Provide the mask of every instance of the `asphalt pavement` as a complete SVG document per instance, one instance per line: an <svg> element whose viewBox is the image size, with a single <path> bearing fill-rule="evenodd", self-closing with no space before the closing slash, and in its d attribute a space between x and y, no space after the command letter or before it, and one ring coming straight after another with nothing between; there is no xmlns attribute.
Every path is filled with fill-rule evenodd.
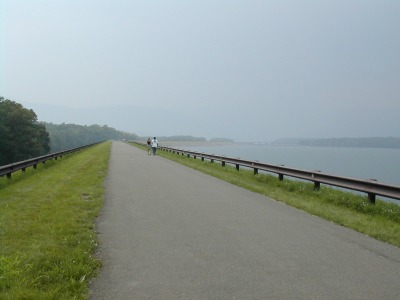
<svg viewBox="0 0 400 300"><path fill-rule="evenodd" d="M400 249L324 220L260 195L235 186L158 156L149 155L144 151L122 142L113 142L109 170L106 182L106 196L105 203L96 225L100 241L98 253L104 264L98 277L93 280L90 286L90 299L172 299L345 299L400 299Z"/></svg>

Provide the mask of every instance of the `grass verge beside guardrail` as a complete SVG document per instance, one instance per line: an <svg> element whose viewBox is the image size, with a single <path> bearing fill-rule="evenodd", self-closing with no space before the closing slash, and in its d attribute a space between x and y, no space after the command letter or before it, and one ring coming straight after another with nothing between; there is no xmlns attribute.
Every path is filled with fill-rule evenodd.
<svg viewBox="0 0 400 300"><path fill-rule="evenodd" d="M0 178L0 299L86 299L88 295L88 280L95 275L101 264L93 255L98 242L94 228L95 219L99 212L104 199L104 181L108 167L111 142L104 142L58 160L38 165L37 170L27 169L26 173L18 172L10 180L4 177Z"/></svg>
<svg viewBox="0 0 400 300"><path fill-rule="evenodd" d="M278 176L260 173L253 176L253 170L241 169L239 172L234 166L227 166L223 167L218 163L196 159L164 151L157 151L157 155L161 156L231 183L264 195L310 213L338 224L352 229L377 239L394 245L400 248L400 205L377 200L375 205L370 204L367 197L323 186L319 190L315 190L312 183L294 180L289 180L279 181ZM148 148L132 144L134 146L145 150Z"/></svg>

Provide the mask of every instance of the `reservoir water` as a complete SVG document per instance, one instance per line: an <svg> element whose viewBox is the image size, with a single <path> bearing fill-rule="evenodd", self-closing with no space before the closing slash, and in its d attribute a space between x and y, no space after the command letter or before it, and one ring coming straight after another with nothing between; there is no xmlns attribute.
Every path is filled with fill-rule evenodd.
<svg viewBox="0 0 400 300"><path fill-rule="evenodd" d="M241 144L235 144L233 145L192 147L175 147L182 149L237 158L259 161L264 163L276 165L284 165L288 167L306 170L319 170L324 173L347 177L362 179L375 179L383 183L400 186L400 149L362 148L315 147L299 146L279 146L263 145Z"/></svg>

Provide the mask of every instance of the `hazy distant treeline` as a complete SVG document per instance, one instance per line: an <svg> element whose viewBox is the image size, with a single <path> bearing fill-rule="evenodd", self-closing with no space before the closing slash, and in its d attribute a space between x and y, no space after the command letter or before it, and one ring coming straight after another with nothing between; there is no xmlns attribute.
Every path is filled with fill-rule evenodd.
<svg viewBox="0 0 400 300"><path fill-rule="evenodd" d="M400 148L400 138L394 137L374 137L370 138L339 138L321 139L317 139L303 140L299 142L300 145L309 146L346 147L356 147L379 148Z"/></svg>
<svg viewBox="0 0 400 300"><path fill-rule="evenodd" d="M36 113L31 109L24 108L22 105L14 101L6 99L0 96L0 165L4 165L47 154L50 152L56 152L107 140L131 140L144 139L134 134L117 130L106 125L94 125L58 124L38 122ZM207 141L202 137L185 136L157 137L163 141ZM228 139L220 138L222 139L211 139L217 141L232 141Z"/></svg>
<svg viewBox="0 0 400 300"><path fill-rule="evenodd" d="M202 137L196 137L188 135L177 135L173 136L161 136L156 138L160 141L174 141L197 142L206 142L208 141L206 138ZM233 139L223 138L211 138L209 141L212 142L231 142L235 141ZM141 139L146 139L146 137L142 137ZM149 137L152 138L154 137Z"/></svg>
<svg viewBox="0 0 400 300"><path fill-rule="evenodd" d="M156 138L160 141L198 141L202 142L207 140L203 137L196 137L185 135L177 135L173 136L161 136ZM151 136L150 138L152 138Z"/></svg>
<svg viewBox="0 0 400 300"><path fill-rule="evenodd" d="M85 125L67 124L63 123L59 125L51 123L43 123L49 133L51 152L56 152L93 143L99 142L107 140L138 139L137 135L120 131L117 130L106 125L102 126L98 125L91 125L89 126Z"/></svg>

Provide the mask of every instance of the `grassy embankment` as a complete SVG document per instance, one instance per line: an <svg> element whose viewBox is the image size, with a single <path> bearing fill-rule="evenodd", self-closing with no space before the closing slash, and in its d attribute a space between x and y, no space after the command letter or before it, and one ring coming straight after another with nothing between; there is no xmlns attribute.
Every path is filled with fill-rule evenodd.
<svg viewBox="0 0 400 300"><path fill-rule="evenodd" d="M253 175L253 170L243 169L237 171L235 167L231 166L221 167L220 163L205 161L163 151L158 151L159 155L205 173L242 187L264 195L333 222L360 232L380 240L394 245L400 248L400 205L385 202L378 199L375 205L370 204L366 196L358 195L348 192L344 192L321 185L320 190L316 191L312 183L309 183L286 179L280 182L277 176L265 174ZM132 145L139 147L135 144Z"/></svg>
<svg viewBox="0 0 400 300"><path fill-rule="evenodd" d="M13 174L11 179L0 177L0 299L86 299L88 294L88 280L95 275L101 264L93 255L97 242L94 227L94 222L103 202L104 194L103 182L107 171L111 143L107 142L89 148L55 161L51 161L38 165L37 171L29 167L25 173L19 172Z"/></svg>

